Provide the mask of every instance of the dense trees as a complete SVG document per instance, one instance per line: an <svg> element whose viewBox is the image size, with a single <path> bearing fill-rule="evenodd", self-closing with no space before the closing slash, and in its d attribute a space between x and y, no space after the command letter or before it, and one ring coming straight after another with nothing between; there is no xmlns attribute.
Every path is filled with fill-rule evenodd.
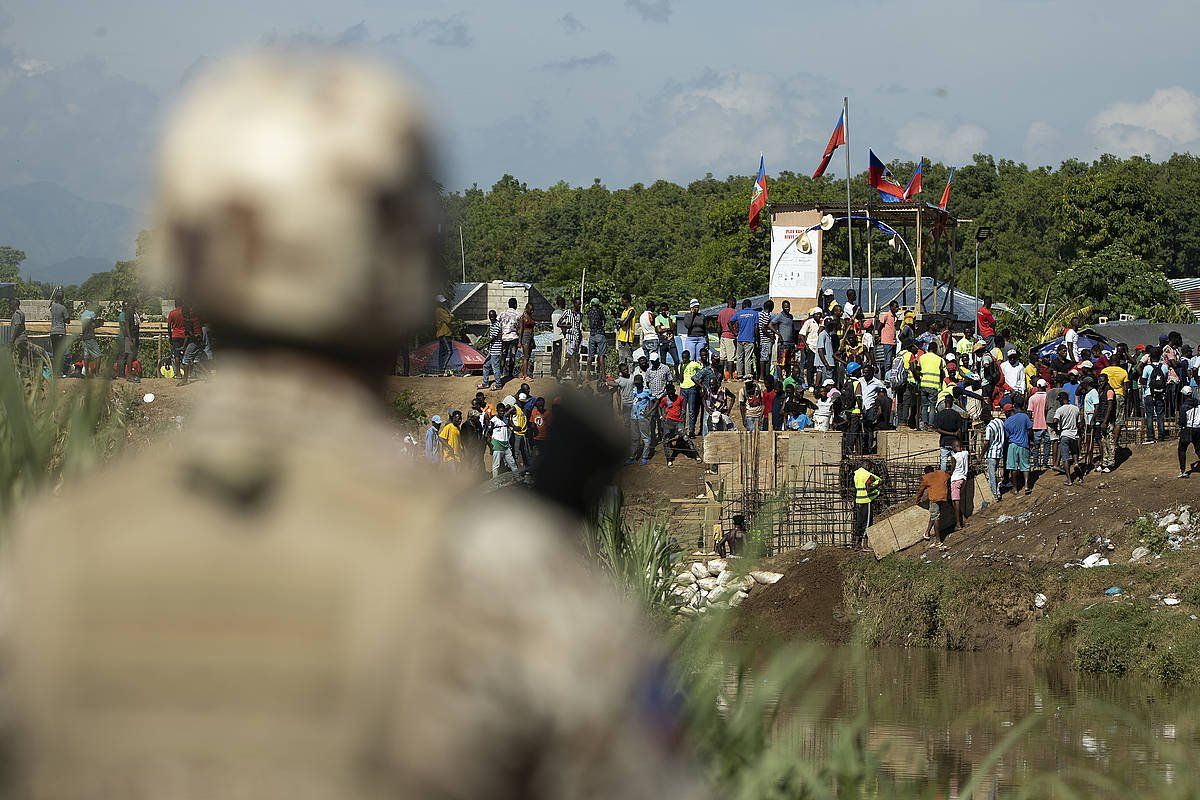
<svg viewBox="0 0 1200 800"><path fill-rule="evenodd" d="M534 281L551 290L577 286L586 266L590 282L603 276L608 284L679 303L695 295L713 304L729 293L744 295L765 291L770 240L767 225L751 234L746 221L752 177L735 175L721 180L709 175L684 187L664 181L610 190L597 179L588 187L571 187L563 182L545 189L532 188L508 175L487 191L476 188L446 195L445 267L452 277L461 275L458 228L463 227L468 280L508 279ZM1200 161L1190 155L1177 155L1162 164L1138 157L1123 160L1108 155L1091 164L1070 160L1055 168L1038 168L981 154L956 172L950 207L958 216L992 228L992 237L981 247L981 288L1009 302L1039 301L1060 272L1080 258L1102 267L1108 258L1136 257L1168 277L1193 275L1200 271ZM784 172L769 178L772 202L843 204L844 183ZM846 274L845 233L835 229L825 245L825 274ZM908 274L908 258L876 246L872 263L878 274ZM925 165L926 200L938 198L949 168L937 163ZM972 225L959 230L959 265L972 260ZM856 202L867 199L865 174L851 182ZM897 176L908 176L916 164L897 161L890 166ZM862 262L861 239L856 239L857 258Z"/></svg>
<svg viewBox="0 0 1200 800"><path fill-rule="evenodd" d="M467 280L505 279L537 282L547 294L576 291L585 268L590 292L614 298L624 291L681 305L691 296L713 305L729 294L744 296L766 291L769 254L769 225L751 233L746 217L752 182L750 175L716 179L710 174L683 187L665 180L610 191L597 177L589 186L573 187L563 182L535 189L507 174L487 191L477 187L444 194L443 263L452 281L462 277L458 228L464 232ZM1200 159L1180 153L1163 162L1105 156L1090 165L1073 159L1055 168L1026 165L981 154L956 171L950 207L959 217L975 221L959 230L957 259L964 289L974 284L961 270L972 262L974 224L991 226L992 235L981 247L981 289L1006 302L1044 302L1049 287L1051 303L1090 305L1099 313L1169 314L1173 297L1162 278L1200 275ZM843 182L784 171L770 178L771 202L842 204L846 200ZM120 262L112 271L96 274L79 286L66 288L68 298L101 299L125 295L153 306L139 291L134 262ZM846 274L846 231L835 227L825 241L825 274ZM877 275L908 275L908 257L877 245L872 264ZM936 162L924 167L927 201L938 199L949 169ZM10 247L0 248L0 280L16 279L24 253ZM21 296L48 296L53 284L21 281ZM851 181L856 202L869 196L864 174ZM903 178L914 170L913 162L893 162L892 171ZM856 233L856 261L861 271L865 261L862 236ZM949 236L931 245L944 265ZM138 258L144 257L145 233L139 236Z"/></svg>

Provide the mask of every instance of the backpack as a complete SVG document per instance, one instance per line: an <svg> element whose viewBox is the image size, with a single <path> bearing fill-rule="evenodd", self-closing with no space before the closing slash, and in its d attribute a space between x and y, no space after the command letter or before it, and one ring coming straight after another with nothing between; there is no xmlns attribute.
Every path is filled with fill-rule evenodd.
<svg viewBox="0 0 1200 800"><path fill-rule="evenodd" d="M1152 394L1164 394L1166 389L1167 379L1165 370L1161 364L1156 364L1151 367L1151 373L1148 382L1149 387Z"/></svg>
<svg viewBox="0 0 1200 800"><path fill-rule="evenodd" d="M903 364L903 356L899 355L894 358L890 369L887 374L887 381L892 388L898 389L903 387L907 381L906 371Z"/></svg>

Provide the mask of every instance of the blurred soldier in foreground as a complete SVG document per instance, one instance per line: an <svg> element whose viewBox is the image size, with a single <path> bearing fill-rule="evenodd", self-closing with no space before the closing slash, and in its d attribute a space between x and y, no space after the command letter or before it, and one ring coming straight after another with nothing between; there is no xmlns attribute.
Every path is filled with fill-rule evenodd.
<svg viewBox="0 0 1200 800"><path fill-rule="evenodd" d="M471 507L438 475L403 461L382 410L382 380L404 338L428 320L438 283L432 264L436 198L422 117L407 94L381 73L350 60L272 55L243 60L200 82L167 129L160 167L157 229L163 278L220 330L229 354L181 436L72 487L67 500L47 500L19 525L14 562L13 642L17 796L41 798L516 798L658 798L690 795L670 753L669 732L633 617L586 573L572 545L579 519L556 507L498 493ZM99 509L79 525L79 509Z"/></svg>

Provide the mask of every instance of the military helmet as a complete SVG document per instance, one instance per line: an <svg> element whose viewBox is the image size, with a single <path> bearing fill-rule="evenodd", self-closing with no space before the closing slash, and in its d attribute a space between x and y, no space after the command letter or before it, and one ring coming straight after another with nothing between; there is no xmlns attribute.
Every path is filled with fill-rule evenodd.
<svg viewBox="0 0 1200 800"><path fill-rule="evenodd" d="M395 352L403 337L431 317L437 286L434 252L438 202L425 119L410 91L383 69L343 54L267 52L239 58L196 82L167 125L158 163L154 255L148 262L150 277L229 333L228 339Z"/></svg>

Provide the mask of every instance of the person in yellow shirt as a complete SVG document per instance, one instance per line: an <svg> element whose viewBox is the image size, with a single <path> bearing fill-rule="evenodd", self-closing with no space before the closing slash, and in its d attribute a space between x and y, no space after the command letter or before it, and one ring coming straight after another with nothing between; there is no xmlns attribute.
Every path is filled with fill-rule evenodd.
<svg viewBox="0 0 1200 800"><path fill-rule="evenodd" d="M622 295L622 310L616 326L616 338L618 358L618 364L632 364L635 341L635 332L638 313L632 302L631 294L627 292Z"/></svg>
<svg viewBox="0 0 1200 800"><path fill-rule="evenodd" d="M438 341L438 356L437 373L443 375L448 374L451 357L453 351L452 328L453 317L448 308L448 299L443 295L439 294L436 299L438 304L435 311L435 335Z"/></svg>
<svg viewBox="0 0 1200 800"><path fill-rule="evenodd" d="M456 470L461 467L463 455L461 437L462 413L457 410L451 410L449 414L449 420L439 431L438 436L442 443L442 456L443 462L451 464Z"/></svg>
<svg viewBox="0 0 1200 800"><path fill-rule="evenodd" d="M1114 425L1119 426L1124 420L1126 397L1126 386L1128 382L1129 374L1125 369L1115 364L1111 365L1102 369L1100 374L1108 379L1108 385L1115 394L1115 410L1112 418Z"/></svg>

